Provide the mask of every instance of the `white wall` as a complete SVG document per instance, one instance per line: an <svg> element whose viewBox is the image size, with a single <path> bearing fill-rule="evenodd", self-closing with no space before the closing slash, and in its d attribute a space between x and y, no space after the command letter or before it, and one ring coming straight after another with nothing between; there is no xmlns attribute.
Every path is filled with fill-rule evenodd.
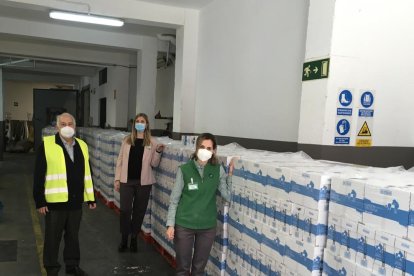
<svg viewBox="0 0 414 276"><path fill-rule="evenodd" d="M10 119L15 120L28 120L28 113L31 121L33 114L33 89L51 89L49 88L57 89L57 83L24 82L20 81L5 81L4 89L3 93L4 109L4 113L3 115L6 119L6 113L10 114ZM15 101L19 106L13 106Z"/></svg>
<svg viewBox="0 0 414 276"><path fill-rule="evenodd" d="M301 74L304 57L307 17L309 1L299 0L290 0L276 1L272 0L250 1L230 0L226 1L215 1L200 12L199 53L199 67L197 83L195 132L207 131L220 135L293 142L297 142L301 92Z"/></svg>
<svg viewBox="0 0 414 276"><path fill-rule="evenodd" d="M129 69L124 67L107 67L107 83L103 84L99 86L99 74L91 79L91 86L92 92L90 100L91 102L91 107L90 111L93 118L92 124L95 126L99 126L99 100L106 97L106 122L112 127L120 127L127 128L128 105L129 83Z"/></svg>
<svg viewBox="0 0 414 276"><path fill-rule="evenodd" d="M325 128L326 100L326 95L328 79L320 79L318 80L306 81L302 83L302 90L300 110L300 118L298 143L313 144L322 144L324 128ZM335 1L317 0L310 0L309 13L307 27L305 61L315 60L330 57L333 22L334 15Z"/></svg>
<svg viewBox="0 0 414 276"><path fill-rule="evenodd" d="M362 89L373 89L376 93L373 129L373 145L378 146L414 146L414 110L414 98L413 94L414 88L413 68L414 60L414 33L412 29L414 22L412 11L414 11L414 1L408 0L389 1L385 0L336 0L335 17L332 40L331 63L327 100L328 106L326 113L327 121L323 144L332 144L335 131L334 112L336 105L337 92L340 87L350 87L358 95ZM354 115L352 132L355 133L356 119Z"/></svg>
<svg viewBox="0 0 414 276"><path fill-rule="evenodd" d="M137 69L131 68L129 71L129 89L128 108L128 120L132 119L135 117L136 113L136 102L137 82ZM135 62L137 58L135 56Z"/></svg>

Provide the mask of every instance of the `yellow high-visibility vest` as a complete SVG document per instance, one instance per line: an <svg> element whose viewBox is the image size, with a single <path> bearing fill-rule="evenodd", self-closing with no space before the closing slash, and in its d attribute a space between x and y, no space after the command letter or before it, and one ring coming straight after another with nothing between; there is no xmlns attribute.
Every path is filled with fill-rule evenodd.
<svg viewBox="0 0 414 276"><path fill-rule="evenodd" d="M68 195L67 178L64 150L61 146L55 143L55 135L51 136L47 136L43 138L47 165L45 184L45 194L46 202L50 203L67 202L68 200ZM85 174L84 177L84 201L95 201L92 180L89 162L88 148L85 142L75 137L77 143L79 144L84 157Z"/></svg>

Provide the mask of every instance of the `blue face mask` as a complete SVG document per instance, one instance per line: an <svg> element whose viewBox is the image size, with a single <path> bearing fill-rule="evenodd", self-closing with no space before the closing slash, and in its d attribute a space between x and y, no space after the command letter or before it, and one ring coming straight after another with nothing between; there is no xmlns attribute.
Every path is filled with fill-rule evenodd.
<svg viewBox="0 0 414 276"><path fill-rule="evenodd" d="M143 132L145 130L146 126L146 124L142 123L135 123L135 129L139 132Z"/></svg>

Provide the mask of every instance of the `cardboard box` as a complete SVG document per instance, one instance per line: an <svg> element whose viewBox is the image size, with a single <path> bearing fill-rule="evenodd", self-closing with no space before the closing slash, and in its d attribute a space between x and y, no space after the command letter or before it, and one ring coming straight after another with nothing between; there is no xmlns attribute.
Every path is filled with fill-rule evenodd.
<svg viewBox="0 0 414 276"><path fill-rule="evenodd" d="M330 212L341 215L344 217L349 217L355 221L362 222L362 216L364 208L365 183L367 179L362 177L360 178L344 178L340 176L332 177L331 186L329 208Z"/></svg>
<svg viewBox="0 0 414 276"><path fill-rule="evenodd" d="M303 229L301 229L302 223L300 223L304 221L304 207L300 205L292 203L291 216L291 221L289 229L289 234L299 240L303 240Z"/></svg>
<svg viewBox="0 0 414 276"><path fill-rule="evenodd" d="M323 275L324 275L330 276L331 275L354 275L356 269L355 267L355 263L348 260L348 259L333 255L330 251L324 253Z"/></svg>
<svg viewBox="0 0 414 276"><path fill-rule="evenodd" d="M323 249L322 247L316 247L307 243L297 240L290 236L286 241L286 250L284 258L284 265L292 271L296 271L300 275L306 275L313 274L320 275L320 270L322 269Z"/></svg>
<svg viewBox="0 0 414 276"><path fill-rule="evenodd" d="M375 228L371 226L362 223L358 223L357 242L356 248L357 254L356 252L355 260L356 264L368 270L372 270L374 260L373 255L374 257L373 247L375 243Z"/></svg>
<svg viewBox="0 0 414 276"><path fill-rule="evenodd" d="M304 210L303 233L303 240L308 243L321 247L325 247L327 238L328 213L328 202L324 202L320 201L319 204L319 209L315 210L308 208ZM325 206L321 207L324 203Z"/></svg>
<svg viewBox="0 0 414 276"><path fill-rule="evenodd" d="M277 166L273 165L268 167L267 171L268 179L267 177L266 193L274 198L282 200L288 200L289 196L289 193L291 189L291 170L288 168L284 168Z"/></svg>
<svg viewBox="0 0 414 276"><path fill-rule="evenodd" d="M342 232L340 240L341 238L340 254L339 254L341 258L346 259L351 262L355 264L355 259L356 253L354 241L356 241L357 237L358 222L343 219L342 222Z"/></svg>
<svg viewBox="0 0 414 276"><path fill-rule="evenodd" d="M339 255L341 244L341 233L343 232L342 227L342 218L331 213L329 213L328 222L328 231L326 249L325 251L330 251L332 255Z"/></svg>
<svg viewBox="0 0 414 276"><path fill-rule="evenodd" d="M292 170L291 177L292 189L289 195L289 199L294 203L296 203L308 208L313 209L318 209L318 201L325 201L329 200L329 194L331 182L331 176L325 173L323 169L319 168L313 170L309 170L312 168L302 168L298 167Z"/></svg>
<svg viewBox="0 0 414 276"><path fill-rule="evenodd" d="M401 275L405 272L409 274L414 274L414 242L406 239L400 238L396 238L395 241L395 253L394 272L392 272L396 275Z"/></svg>
<svg viewBox="0 0 414 276"><path fill-rule="evenodd" d="M384 231L388 231L398 237L406 237L408 228L409 216L410 192L399 187L386 185L387 182L373 182L366 183L365 190L364 211L363 218L363 222L374 226L378 229L383 229Z"/></svg>
<svg viewBox="0 0 414 276"><path fill-rule="evenodd" d="M264 224L262 229L263 235L264 236L260 245L261 246L260 251L269 256L271 256L276 260L282 260L285 253L285 247L286 239L289 237L283 233L279 232L278 229L275 228L268 225Z"/></svg>

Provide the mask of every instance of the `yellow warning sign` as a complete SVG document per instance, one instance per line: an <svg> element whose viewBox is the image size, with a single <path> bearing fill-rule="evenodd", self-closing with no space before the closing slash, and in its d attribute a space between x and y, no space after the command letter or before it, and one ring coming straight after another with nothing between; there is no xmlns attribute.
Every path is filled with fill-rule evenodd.
<svg viewBox="0 0 414 276"><path fill-rule="evenodd" d="M372 145L372 139L356 139L356 147L371 147Z"/></svg>
<svg viewBox="0 0 414 276"><path fill-rule="evenodd" d="M365 121L362 126L358 134L358 136L371 136L371 133L368 126L367 122Z"/></svg>

